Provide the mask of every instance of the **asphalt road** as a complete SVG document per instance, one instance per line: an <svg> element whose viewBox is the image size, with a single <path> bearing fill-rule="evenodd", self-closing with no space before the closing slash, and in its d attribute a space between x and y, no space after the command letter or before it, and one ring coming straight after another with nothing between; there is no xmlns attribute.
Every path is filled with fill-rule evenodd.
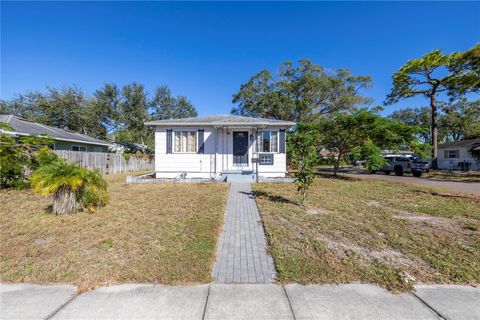
<svg viewBox="0 0 480 320"><path fill-rule="evenodd" d="M387 175L382 173L372 174L364 172L354 168L343 168L338 172L363 179L372 179L402 183L424 186L427 186L443 188L449 191L459 193L467 193L480 195L480 182L472 181L465 181L467 182L444 179L432 178L427 178L423 177L417 178L407 174L403 176Z"/></svg>

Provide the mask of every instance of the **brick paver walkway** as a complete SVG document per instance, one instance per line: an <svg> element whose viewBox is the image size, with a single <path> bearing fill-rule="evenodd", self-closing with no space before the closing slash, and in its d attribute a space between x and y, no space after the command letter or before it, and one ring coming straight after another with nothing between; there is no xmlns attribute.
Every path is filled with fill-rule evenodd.
<svg viewBox="0 0 480 320"><path fill-rule="evenodd" d="M252 195L251 185L248 183L231 183L227 206L227 210L224 223L224 228L220 237L216 257L216 261L213 268L212 275L215 281L219 283L259 283L272 282L275 277L275 270L272 257L267 253L267 245L264 231L260 221L259 213L254 199Z"/></svg>

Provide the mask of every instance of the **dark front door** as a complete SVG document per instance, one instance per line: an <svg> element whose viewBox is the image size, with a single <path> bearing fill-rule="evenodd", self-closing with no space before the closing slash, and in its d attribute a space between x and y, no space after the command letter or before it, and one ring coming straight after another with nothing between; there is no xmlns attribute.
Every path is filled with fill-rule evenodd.
<svg viewBox="0 0 480 320"><path fill-rule="evenodd" d="M248 166L248 150L249 146L248 131L233 131L233 164L239 166Z"/></svg>

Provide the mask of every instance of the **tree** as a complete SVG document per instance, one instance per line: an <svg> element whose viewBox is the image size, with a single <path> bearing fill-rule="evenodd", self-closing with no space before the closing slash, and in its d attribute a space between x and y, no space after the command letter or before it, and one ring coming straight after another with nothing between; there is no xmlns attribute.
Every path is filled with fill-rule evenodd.
<svg viewBox="0 0 480 320"><path fill-rule="evenodd" d="M252 77L246 84L242 84L239 92L233 95L233 103L239 104L231 110L233 114L249 116L259 116L269 118L293 121L312 121L321 117L337 111L355 111L359 106L369 103L370 99L365 98L360 94L360 90L369 87L371 83L370 77L364 76L354 76L347 70L341 69L330 72L325 71L322 67L313 63L308 59L299 60L299 64L296 68L291 62L285 62L280 67L278 77L274 78L269 71L264 70Z"/></svg>
<svg viewBox="0 0 480 320"><path fill-rule="evenodd" d="M153 132L151 128L144 125L144 121L149 118L148 115L148 101L146 92L143 85L133 82L133 83L126 85L122 88L122 98L119 106L120 110L120 114L119 118L122 124L122 128L115 134L122 139L131 142L137 141L144 145L153 145Z"/></svg>
<svg viewBox="0 0 480 320"><path fill-rule="evenodd" d="M385 165L386 161L381 154L381 149L377 146L374 143L371 139L367 139L359 149L360 159L365 159L365 167L371 172L377 172Z"/></svg>
<svg viewBox="0 0 480 320"><path fill-rule="evenodd" d="M98 170L92 171L74 164L69 164L62 158L47 165L39 167L32 175L32 182L33 190L43 195L48 195L53 194L53 213L57 215L72 213L76 211L79 205L83 207L95 208L106 203L106 194L107 184L102 177Z"/></svg>
<svg viewBox="0 0 480 320"><path fill-rule="evenodd" d="M301 204L303 205L307 195L309 187L313 184L316 174L318 163L318 154L317 149L319 137L319 134L317 130L312 130L310 125L306 124L299 124L296 131L288 136L289 140L289 146L292 165L296 168L295 177L295 182L297 185L297 190L301 195Z"/></svg>
<svg viewBox="0 0 480 320"><path fill-rule="evenodd" d="M35 169L40 165L47 162L53 153L48 148L42 147L54 142L47 136L38 137L33 135L29 136L21 137L17 140L9 135L1 133L0 136L0 188L14 188L21 189L29 186L29 182L27 172ZM14 130L6 123L0 122L0 129L12 131Z"/></svg>
<svg viewBox="0 0 480 320"><path fill-rule="evenodd" d="M439 141L456 141L460 140L480 138L480 100L470 102L466 98L462 97L456 101L444 104L440 104L440 109L445 113L440 115L439 120Z"/></svg>
<svg viewBox="0 0 480 320"><path fill-rule="evenodd" d="M114 84L106 84L101 88L96 90L94 93L90 103L89 114L89 118L96 118L103 128L103 135L96 136L105 140L107 134L114 132L120 128L122 122L120 106L121 100L121 93L118 87Z"/></svg>
<svg viewBox="0 0 480 320"><path fill-rule="evenodd" d="M438 110L438 94L445 93L452 97L471 92L478 92L480 89L480 72L478 59L480 59L480 44L467 51L462 53L459 52L448 55L443 54L440 50L435 50L418 59L408 61L401 69L393 74L393 88L387 98L386 103L390 104L419 95L425 96L429 100L431 115L431 139L433 163L435 167L438 153Z"/></svg>
<svg viewBox="0 0 480 320"><path fill-rule="evenodd" d="M60 128L67 129L96 137L105 138L105 127L102 125L101 120L96 113L92 112L92 105L81 89L75 86L66 86L59 89L48 87L46 93L34 92L28 92L24 94L17 94L13 100L3 102L4 106L2 112L10 114L14 114L26 119Z"/></svg>
<svg viewBox="0 0 480 320"><path fill-rule="evenodd" d="M171 119L191 117L195 117L199 115L195 108L189 100L184 96L173 97L170 89L166 86L161 86L156 88L154 96L150 103L150 106L152 110L152 118L156 120Z"/></svg>
<svg viewBox="0 0 480 320"><path fill-rule="evenodd" d="M387 117L392 121L402 122L407 125L412 126L416 126L420 128L418 134L418 138L424 143L430 143L431 139L430 127L431 125L431 119L430 112L428 107L423 107L419 108L408 108L402 109L395 111Z"/></svg>
<svg viewBox="0 0 480 320"><path fill-rule="evenodd" d="M341 161L346 161L353 151L363 146L366 141L370 140L372 144L378 148L385 149L405 149L417 144L415 135L419 128L414 126L408 126L402 123L388 120L372 112L362 110L353 114L336 113L331 117L322 119L315 124L318 131L322 133L319 147L323 148L337 155L334 161L334 175L336 175ZM373 147L367 145L371 151Z"/></svg>

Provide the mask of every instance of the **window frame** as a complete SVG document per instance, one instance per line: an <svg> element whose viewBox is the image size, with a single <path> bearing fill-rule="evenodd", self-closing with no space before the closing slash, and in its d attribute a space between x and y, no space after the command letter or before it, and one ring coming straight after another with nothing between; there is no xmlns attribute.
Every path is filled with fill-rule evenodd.
<svg viewBox="0 0 480 320"><path fill-rule="evenodd" d="M258 130L257 133L257 139L256 143L257 153L274 154L278 154L279 152L279 130L275 130L271 129L273 130ZM269 144L270 150L268 151L264 151L263 148L263 133L265 132L269 132L270 146ZM276 133L276 151L270 151L272 148L271 139L271 135L272 131ZM260 144L262 144L262 151L260 151Z"/></svg>
<svg viewBox="0 0 480 320"><path fill-rule="evenodd" d="M194 154L198 153L198 130L192 129L174 129L172 132L172 154ZM195 151L176 151L175 137L178 132L182 133L183 132L193 132L195 135ZM187 141L187 145L184 150L187 150L188 143L188 139ZM180 149L182 149L181 146Z"/></svg>
<svg viewBox="0 0 480 320"><path fill-rule="evenodd" d="M85 146L76 145L72 145L70 150L72 151L81 152L87 152L87 147ZM74 147L76 147L79 149L77 150L73 150ZM81 149L83 148L84 150Z"/></svg>
<svg viewBox="0 0 480 320"><path fill-rule="evenodd" d="M447 154L448 158L446 159L459 159L460 157L460 150L456 149L449 149L448 151L447 149ZM451 154L452 152L454 153L452 158Z"/></svg>

